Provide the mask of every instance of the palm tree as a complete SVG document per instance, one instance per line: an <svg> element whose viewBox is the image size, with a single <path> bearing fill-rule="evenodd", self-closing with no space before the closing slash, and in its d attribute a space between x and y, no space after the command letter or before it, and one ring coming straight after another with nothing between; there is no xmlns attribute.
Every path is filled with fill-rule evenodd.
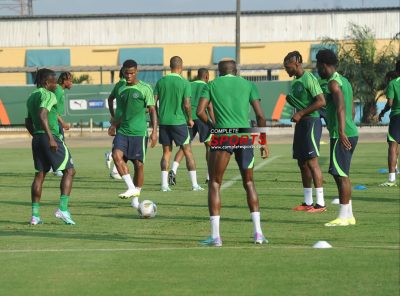
<svg viewBox="0 0 400 296"><path fill-rule="evenodd" d="M356 25L357 24L349 23L349 34L344 41L340 41L327 38L322 42L325 44L334 44L338 50L338 60L339 58L338 72L347 77L352 85L355 99L359 99L363 106L363 111L361 123L369 124L377 122L376 116L377 112L377 99L384 88L385 74L389 71L394 69L395 62L400 58L400 33L396 34L387 46L378 51L376 45L375 35L369 27Z"/></svg>

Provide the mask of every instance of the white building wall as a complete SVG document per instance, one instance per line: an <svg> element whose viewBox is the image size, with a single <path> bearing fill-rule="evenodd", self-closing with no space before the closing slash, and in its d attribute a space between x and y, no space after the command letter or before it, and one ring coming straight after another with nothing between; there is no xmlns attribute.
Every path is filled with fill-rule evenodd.
<svg viewBox="0 0 400 296"><path fill-rule="evenodd" d="M117 16L81 17L69 18L58 17L22 19L12 18L0 18L0 47L66 46L143 44L147 45L158 44L215 43L231 43L235 41L235 17L231 15L197 15L175 16L133 16ZM291 41L312 41L327 37L338 39L345 39L346 28L350 22L360 25L365 25L373 29L377 39L390 39L400 31L400 8L399 10L346 12L315 12L243 15L241 21L241 41L247 43L257 43Z"/></svg>

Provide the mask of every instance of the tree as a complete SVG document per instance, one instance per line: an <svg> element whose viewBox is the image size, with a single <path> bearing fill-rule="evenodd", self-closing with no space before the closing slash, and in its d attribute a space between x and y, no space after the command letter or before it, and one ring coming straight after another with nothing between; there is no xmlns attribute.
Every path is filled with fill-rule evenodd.
<svg viewBox="0 0 400 296"><path fill-rule="evenodd" d="M78 77L73 76L73 83L76 84L89 84L91 81L92 80L90 76L86 74L83 74Z"/></svg>
<svg viewBox="0 0 400 296"><path fill-rule="evenodd" d="M349 34L344 41L340 41L326 38L323 42L325 44L333 44L337 47L339 60L338 71L346 77L347 77L352 85L354 94L354 99L359 99L363 106L363 112L361 122L368 124L377 122L377 100L384 87L385 74L389 71L394 69L396 60L400 59L400 45L399 41L400 33L393 37L389 44L385 46L379 51L377 49L375 36L372 30L366 26L361 26L351 23L349 25Z"/></svg>

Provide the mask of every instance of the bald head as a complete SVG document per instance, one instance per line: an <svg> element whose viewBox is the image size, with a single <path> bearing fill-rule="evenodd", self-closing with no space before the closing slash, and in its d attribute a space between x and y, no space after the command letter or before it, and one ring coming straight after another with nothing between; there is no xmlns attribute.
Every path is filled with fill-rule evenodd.
<svg viewBox="0 0 400 296"><path fill-rule="evenodd" d="M230 60L221 60L218 64L218 70L220 74L220 76L223 76L228 74L235 75L237 74L236 62L234 60L228 59Z"/></svg>
<svg viewBox="0 0 400 296"><path fill-rule="evenodd" d="M183 61L181 57L177 56L173 56L170 60L170 66L171 70L178 70L183 68Z"/></svg>

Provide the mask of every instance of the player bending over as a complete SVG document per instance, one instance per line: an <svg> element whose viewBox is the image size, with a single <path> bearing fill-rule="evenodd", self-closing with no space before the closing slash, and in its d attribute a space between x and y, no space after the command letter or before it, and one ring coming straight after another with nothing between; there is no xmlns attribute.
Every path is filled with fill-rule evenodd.
<svg viewBox="0 0 400 296"><path fill-rule="evenodd" d="M36 172L31 189L32 213L31 224L35 225L43 223L39 213L39 209L43 183L45 179L46 174L51 168L55 171L61 171L63 175L60 182L60 189L61 191L59 207L55 213L56 217L62 220L67 224L75 224L71 217L68 207L69 198L71 192L73 179L75 172L70 152L62 139L58 123L57 100L54 92L57 87L56 75L54 71L47 69L41 69L37 72L36 81L37 89L33 91L28 99L27 104L28 115L25 121L26 128L33 137L32 142L32 150L34 165Z"/></svg>
<svg viewBox="0 0 400 296"><path fill-rule="evenodd" d="M171 155L173 142L182 149L186 159L186 164L192 184L192 191L202 191L204 189L198 185L196 171L196 167L190 144L190 137L188 127L193 127L194 123L192 117L190 97L191 97L191 87L189 82L181 76L183 68L183 60L178 56L173 56L170 60L171 73L166 75L157 82L154 92L156 102L158 99L159 133L159 142L163 148L163 153L160 164L161 170L161 191L165 192L172 191L168 185L168 173L169 163Z"/></svg>
<svg viewBox="0 0 400 296"><path fill-rule="evenodd" d="M251 105L255 113L259 127L266 127L266 122L263 111L260 104L260 98L256 86L252 83L240 77L236 76L237 72L235 61L230 60L219 61L218 69L221 76L209 83L208 87L204 89L199 104L197 111L197 115L204 123L208 123L209 119L206 110L209 102L212 102L214 110L215 122L212 123L215 128L227 128L250 127L248 119L249 113L249 104ZM246 192L248 205L251 213L251 217L254 225L254 242L259 245L267 241L263 234L260 223L259 201L253 178L254 152L251 147L241 148L227 147L224 145L211 147L208 165L210 177L208 193L208 203L211 227L211 236L202 243L206 245L219 247L222 246L222 242L219 229L220 221L221 197L221 186L224 174L233 152L241 174L244 188ZM268 151L266 143L261 148L261 157L265 159L268 155Z"/></svg>
<svg viewBox="0 0 400 296"><path fill-rule="evenodd" d="M138 197L143 186L144 178L144 167L148 138L147 128L146 111L149 110L153 130L150 136L151 143L151 147L155 147L157 140L157 117L153 92L151 86L137 79L138 70L137 63L133 60L128 60L124 62L124 76L126 80L126 85L120 88L118 92L120 109L120 115L118 120L114 124L117 126L116 133L113 143L113 150L112 154L114 162L127 187L127 191L118 196L124 199L133 197L132 206L138 208L139 204ZM134 166L134 179L132 180L127 163L128 160L132 161Z"/></svg>
<svg viewBox="0 0 400 296"><path fill-rule="evenodd" d="M291 84L291 92L286 98L288 103L295 108L296 112L292 117L292 121L296 123L293 141L293 158L297 160L298 165L300 169L303 186L304 196L304 202L300 205L294 208L295 211L320 212L326 211L323 189L323 179L321 170L318 162L320 142L322 131L322 125L319 111L325 104L325 99L321 88L316 78L312 73L305 71L302 66L302 56L298 51L294 51L287 54L284 60L284 67L290 77L295 77ZM316 194L316 202L313 206L312 183L314 183Z"/></svg>
<svg viewBox="0 0 400 296"><path fill-rule="evenodd" d="M349 177L350 166L353 153L356 147L358 139L358 131L353 119L354 117L353 92L351 85L348 80L336 71L336 66L338 62L337 58L334 52L328 49L322 49L317 54L317 67L319 76L328 81L328 86L326 90L326 114L327 122L330 138L330 159L329 172L334 178L338 188L340 204L340 209L338 217L334 220L325 224L325 226L344 226L353 225L357 222L353 216L351 198L351 185Z"/></svg>
<svg viewBox="0 0 400 296"><path fill-rule="evenodd" d="M380 186L389 187L393 187L397 186L396 179L396 168L397 162L399 155L399 150L398 145L400 142L400 77L398 77L400 74L400 60L396 64L395 78L391 79L386 90L387 103L384 108L379 115L379 121L381 121L383 116L387 111L391 110L390 115L390 121L389 128L387 136L388 148L388 160L389 178L387 182L380 184Z"/></svg>
<svg viewBox="0 0 400 296"><path fill-rule="evenodd" d="M206 87L209 80L209 74L208 70L204 68L200 68L198 71L197 79L191 83L191 90L192 96L191 98L192 116L194 123L193 127L189 129L190 136L191 138L191 143L198 132L199 136L200 143L204 143L206 150L206 162L208 161L209 153L210 129L210 125L204 123L197 117L196 112L200 97L204 87ZM181 161L184 156L184 153L182 149L179 149L175 156L173 164L171 169L169 172L168 181L169 185L176 185L176 178L177 170ZM208 114L210 118L214 121L214 116L211 102L207 108ZM206 184L209 180L208 170L207 171Z"/></svg>

